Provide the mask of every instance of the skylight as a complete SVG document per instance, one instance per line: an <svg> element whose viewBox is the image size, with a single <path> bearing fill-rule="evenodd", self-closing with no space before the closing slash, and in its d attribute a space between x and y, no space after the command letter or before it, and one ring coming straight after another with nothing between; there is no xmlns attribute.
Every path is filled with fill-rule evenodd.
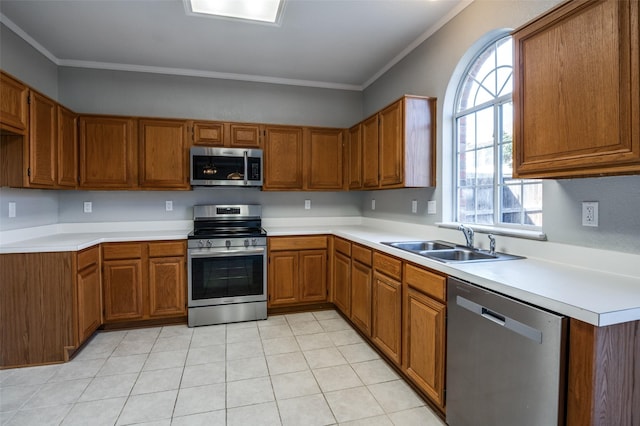
<svg viewBox="0 0 640 426"><path fill-rule="evenodd" d="M196 14L203 14L263 22L274 23L277 21L280 8L281 0L185 0L187 11Z"/></svg>

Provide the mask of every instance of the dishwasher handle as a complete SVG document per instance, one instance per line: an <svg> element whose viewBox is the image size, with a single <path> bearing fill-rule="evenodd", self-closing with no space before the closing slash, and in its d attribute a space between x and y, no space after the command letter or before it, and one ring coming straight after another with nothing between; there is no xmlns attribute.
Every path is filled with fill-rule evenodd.
<svg viewBox="0 0 640 426"><path fill-rule="evenodd" d="M461 307L490 321L496 324L512 331L520 335L540 344L542 343L542 331L509 317L493 311L462 296L458 295L456 298L456 304Z"/></svg>

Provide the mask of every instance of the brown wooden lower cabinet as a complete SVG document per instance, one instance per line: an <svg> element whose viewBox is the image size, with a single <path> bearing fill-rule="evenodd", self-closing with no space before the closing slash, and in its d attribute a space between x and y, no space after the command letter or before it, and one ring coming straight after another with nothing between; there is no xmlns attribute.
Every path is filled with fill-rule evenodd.
<svg viewBox="0 0 640 426"><path fill-rule="evenodd" d="M350 316L351 308L351 260L349 256L339 252L335 252L333 259L333 302L340 311L348 317Z"/></svg>
<svg viewBox="0 0 640 426"><path fill-rule="evenodd" d="M445 404L445 357L446 335L446 278L420 267L410 264L404 264L403 288L404 292L403 305L404 316L403 339L403 359L402 366L403 370L412 381L421 388L440 409L444 410Z"/></svg>
<svg viewBox="0 0 640 426"><path fill-rule="evenodd" d="M398 365L401 365L402 325L402 285L401 281L402 269L402 260L377 252L373 253L373 264L374 272L373 276L372 333L372 340L388 357Z"/></svg>
<svg viewBox="0 0 640 426"><path fill-rule="evenodd" d="M291 237L269 237L268 242L268 307L277 307L322 302L326 302L328 298L327 283L327 251L328 245L327 236L295 236Z"/></svg>
<svg viewBox="0 0 640 426"><path fill-rule="evenodd" d="M51 253L30 253L0 254L0 367L8 367L63 362L68 356L67 351L75 346L77 337L74 319L74 281L76 272L73 252L55 252Z"/></svg>
<svg viewBox="0 0 640 426"><path fill-rule="evenodd" d="M352 253L351 272L351 310L350 319L366 336L371 337L371 320L373 271L371 265L371 250L355 245L354 244Z"/></svg>
<svg viewBox="0 0 640 426"><path fill-rule="evenodd" d="M97 245L77 253L76 295L77 305L77 332L78 346L88 339L102 324L102 292L101 279L100 256L100 249Z"/></svg>
<svg viewBox="0 0 640 426"><path fill-rule="evenodd" d="M186 293L187 289L185 268L186 258L186 245L184 241L172 242L126 243L107 243L102 245L103 263L104 319L105 323L124 321L146 320L150 318L186 316Z"/></svg>

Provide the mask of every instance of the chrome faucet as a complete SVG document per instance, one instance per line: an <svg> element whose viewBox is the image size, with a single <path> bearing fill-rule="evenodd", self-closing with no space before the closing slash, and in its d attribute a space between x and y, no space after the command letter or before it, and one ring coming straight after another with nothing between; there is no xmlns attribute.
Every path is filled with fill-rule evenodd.
<svg viewBox="0 0 640 426"><path fill-rule="evenodd" d="M474 248L474 233L473 229L464 225L460 224L458 227L458 230L462 231L465 237L466 241L466 246L471 249L473 250Z"/></svg>
<svg viewBox="0 0 640 426"><path fill-rule="evenodd" d="M488 237L490 241L489 248L489 254L491 255L495 255L495 248L496 242L495 238L492 234L488 234Z"/></svg>

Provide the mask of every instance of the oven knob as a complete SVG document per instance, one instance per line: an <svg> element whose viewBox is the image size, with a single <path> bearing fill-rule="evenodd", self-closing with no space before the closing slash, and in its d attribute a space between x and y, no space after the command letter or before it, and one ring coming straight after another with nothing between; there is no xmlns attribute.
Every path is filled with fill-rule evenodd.
<svg viewBox="0 0 640 426"><path fill-rule="evenodd" d="M245 238L244 243L245 248L248 248L249 246L249 241L250 240L246 239Z"/></svg>
<svg viewBox="0 0 640 426"><path fill-rule="evenodd" d="M198 246L200 247L204 247L205 245L205 240L199 240L198 242Z"/></svg>
<svg viewBox="0 0 640 426"><path fill-rule="evenodd" d="M208 247L212 247L212 241L208 240L206 242L206 246Z"/></svg>
<svg viewBox="0 0 640 426"><path fill-rule="evenodd" d="M225 243L226 248L229 249L231 245L231 241L230 240L226 240Z"/></svg>
<svg viewBox="0 0 640 426"><path fill-rule="evenodd" d="M257 244L257 239L253 238L255 239L252 239L251 243L253 244L251 245L255 247Z"/></svg>

